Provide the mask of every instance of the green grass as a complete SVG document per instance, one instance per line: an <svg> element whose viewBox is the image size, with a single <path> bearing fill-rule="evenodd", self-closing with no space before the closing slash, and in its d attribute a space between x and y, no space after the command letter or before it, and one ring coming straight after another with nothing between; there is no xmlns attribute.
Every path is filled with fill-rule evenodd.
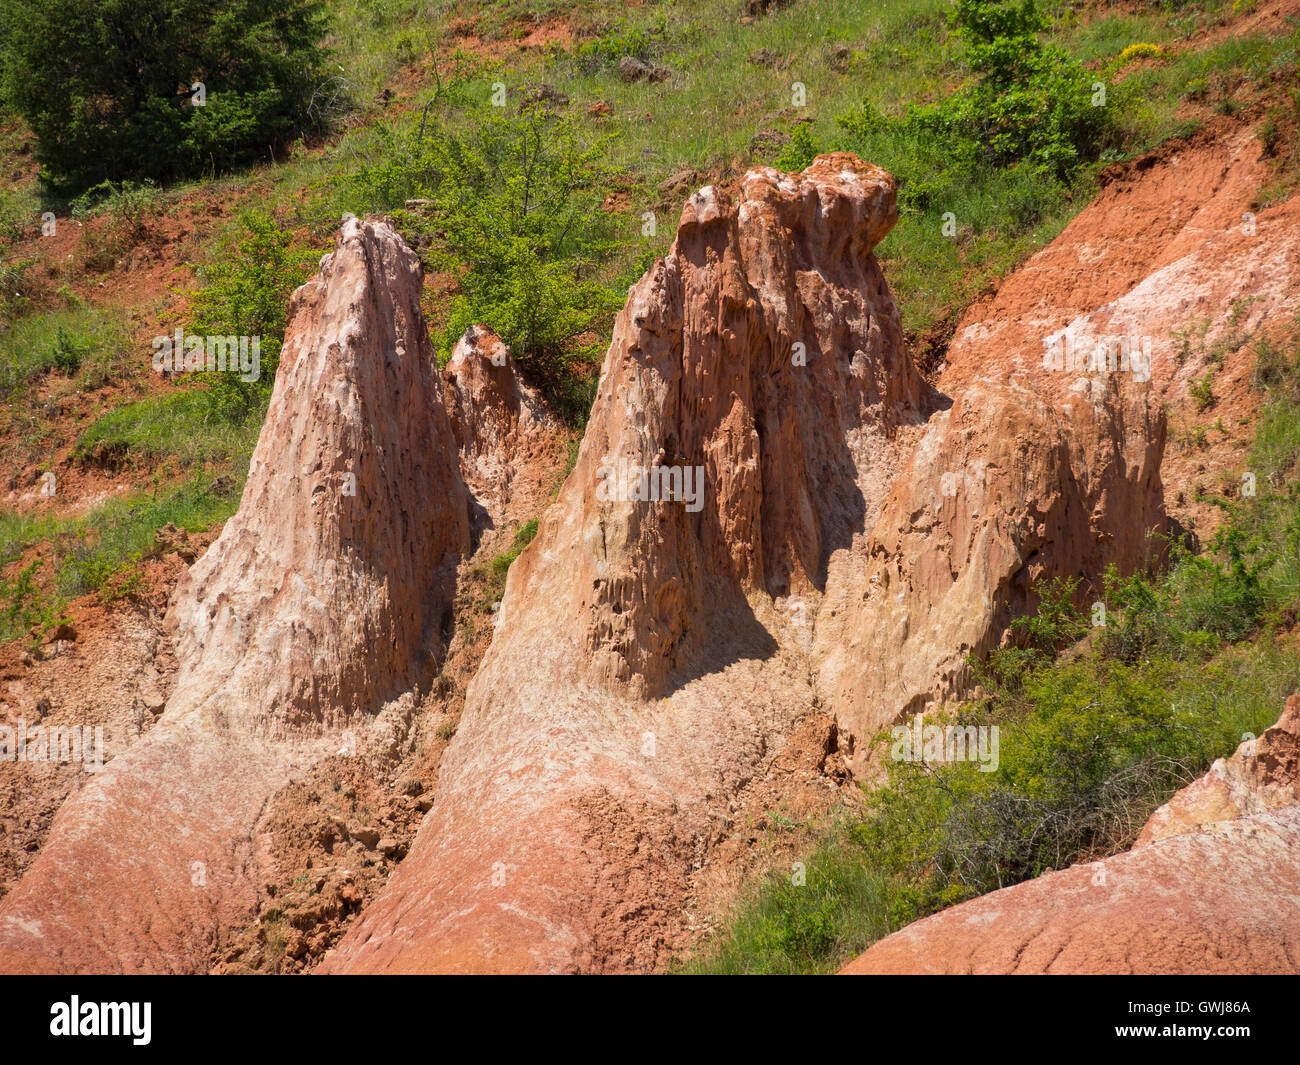
<svg viewBox="0 0 1300 1065"><path fill-rule="evenodd" d="M182 483L114 499L81 517L59 518L0 510L0 569L34 544L48 542L51 548L33 563L0 580L0 644L26 636L31 629L48 629L62 613L69 600L93 592L107 600L132 593L140 577L140 564L154 547L156 530L170 523L191 532L199 532L227 519L237 510L247 465L234 475L199 474Z"/></svg>
<svg viewBox="0 0 1300 1065"><path fill-rule="evenodd" d="M189 532L202 531L231 516L238 507L243 478L199 476L181 484L151 493L140 493L104 504L84 520L73 523L59 539L58 592L67 599L90 592L113 595L123 592L125 580L133 578L135 567L153 547L156 530L171 523Z"/></svg>
<svg viewBox="0 0 1300 1065"><path fill-rule="evenodd" d="M266 407L266 399L243 420L232 420L216 409L205 389L187 389L141 400L106 412L81 434L73 451L78 461L113 469L154 468L166 460L183 469L207 463L223 465L249 454L255 446Z"/></svg>
<svg viewBox="0 0 1300 1065"><path fill-rule="evenodd" d="M515 535L510 549L506 552L493 558L490 564L493 574L503 581L510 566L523 550L536 536L538 529L538 519L531 519L519 528Z"/></svg>
<svg viewBox="0 0 1300 1065"><path fill-rule="evenodd" d="M619 220L624 250L607 274L623 285L669 247L682 195L663 196L656 185L684 168L724 178L778 154L750 143L764 129L790 133L806 121L810 140L822 148L848 147L881 166L903 168L916 146L896 137L846 138L838 121L867 102L888 115L949 92L964 79L963 48L946 27L947 0L926 0L876 7L840 0L805 0L741 26L733 0L704 0L693 5L580 3L556 6L578 35L573 48L508 54L467 77L459 98L441 98L431 111L452 131L472 129L495 81L505 82L511 111L527 88L547 84L570 98L566 113L579 116L598 102L611 106L610 117L590 123L593 133L610 136L605 158L626 176L631 199ZM1093 174L1090 168L1066 185L1045 184L1030 173L995 172L978 181L955 182L925 211L908 209L879 250L908 335L915 338L951 324L994 281L1049 242L1092 196ZM1294 41L1258 39L1221 44L1205 52L1137 63L1120 119L1125 139L1103 162L1133 155L1186 128L1175 116L1190 76L1273 69L1294 61ZM1055 20L1047 38L1092 65L1115 93L1110 66L1128 45L1150 43L1167 47L1213 19L1225 3L1208 2L1085 21L1067 4L1047 5ZM403 119L383 115L348 132L321 158L301 159L278 185L277 199L304 182L318 189L314 204L301 208L315 229L325 233L337 220L339 179L384 160L394 144L382 127L408 131L419 119L419 105ZM478 18L477 34L507 40L543 19L535 6L444 4L436 6L430 27L457 18ZM382 38L404 5L388 4L374 32L360 20L342 65L362 64L368 48L394 49ZM663 82L623 82L617 74L617 56L626 52L667 66L672 74ZM400 47L406 60L432 64L425 24L404 24L409 37ZM641 240L641 214L648 209L657 215L657 233L648 241ZM445 69L455 40L445 37L433 41ZM940 234L947 211L956 217L957 235L949 240ZM791 87L796 80L805 86L806 106L792 106ZM591 325L606 340L611 323L604 315ZM426 88L415 101L422 106L434 93ZM776 64L752 61L765 52Z"/></svg>
<svg viewBox="0 0 1300 1065"><path fill-rule="evenodd" d="M718 941L709 957L684 962L676 970L684 974L737 973L786 975L828 970L824 959L850 952L853 944L873 942L897 928L889 913L893 890L889 880L872 867L863 851L846 840L842 830L832 832L802 863L772 874L738 907L725 936Z"/></svg>
<svg viewBox="0 0 1300 1065"><path fill-rule="evenodd" d="M20 319L0 336L0 398L13 399L45 374L61 375L75 388L85 390L97 388L123 374L133 356L124 317L114 310L78 307Z"/></svg>

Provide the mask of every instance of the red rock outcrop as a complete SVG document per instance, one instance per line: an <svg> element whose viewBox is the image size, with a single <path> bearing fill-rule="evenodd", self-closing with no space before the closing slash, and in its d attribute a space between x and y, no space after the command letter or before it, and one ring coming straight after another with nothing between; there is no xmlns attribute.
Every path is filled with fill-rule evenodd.
<svg viewBox="0 0 1300 1065"><path fill-rule="evenodd" d="M634 286L618 319L578 461L532 543L511 568L496 637L468 693L465 717L442 766L437 801L407 861L324 967L328 971L462 969L551 971L649 968L666 960L689 870L726 823L729 797L771 759L814 702L788 601L824 581L827 559L875 519L899 463L905 437L916 432L941 401L904 355L897 315L872 249L895 221L894 184L885 172L842 154L819 158L802 176L755 169L733 193L706 186L688 200L673 249Z"/></svg>
<svg viewBox="0 0 1300 1065"><path fill-rule="evenodd" d="M835 713L841 729L861 742L898 717L965 694L969 680L967 658L998 645L1011 618L1035 607L1034 582L1060 576L1096 577L1112 561L1128 573L1148 560L1150 531L1164 531L1159 468L1165 425L1159 414L1114 381L1094 382L1062 404L1050 403L1016 381L1001 383L979 380L959 395L951 409L936 414L899 477L861 555L846 551L834 561L830 585L818 613L813 662L820 698ZM856 772L864 768L870 749L860 744L848 762Z"/></svg>
<svg viewBox="0 0 1300 1065"><path fill-rule="evenodd" d="M1133 850L1102 861L1079 865L971 901L914 924L872 946L842 971L847 974L949 973L1082 973L1105 974L1300 973L1300 760L1300 696L1292 696L1278 724L1241 747L1153 814Z"/></svg>
<svg viewBox="0 0 1300 1065"><path fill-rule="evenodd" d="M1195 136L1104 172L1098 196L1050 244L1007 278L993 295L970 307L958 324L937 384L955 396L980 377L1016 378L1048 401L1068 397L1080 380L1100 375L1064 368L1066 343L1076 359L1085 359L1099 341L1111 346L1122 339L1141 353L1150 373L1108 373L1146 390L1151 407L1167 409L1172 443L1161 464L1162 482L1173 487L1166 502L1169 513L1204 539L1221 517L1223 510L1205 497L1240 484L1261 392L1252 386L1258 338L1292 317L1300 291L1300 199L1266 208L1258 206L1258 190L1270 180L1270 164L1254 129L1224 118ZM1214 425L1213 449L1197 444L1198 431ZM1054 369L1044 366L1045 341L1053 340ZM1208 400L1193 394L1193 385L1209 386Z"/></svg>
<svg viewBox="0 0 1300 1065"><path fill-rule="evenodd" d="M459 451L462 477L479 507L494 526L531 519L546 507L556 478L549 459L563 434L562 427L533 389L522 381L507 346L490 328L472 325L458 341L442 374L444 401Z"/></svg>
<svg viewBox="0 0 1300 1065"><path fill-rule="evenodd" d="M203 972L227 930L247 922L256 904L259 851L256 826L272 793L322 756L366 742L369 725L380 705L428 679L441 651L455 565L470 544L467 499L420 309L421 275L418 260L388 224L348 220L318 276L296 292L272 399L238 512L177 589L168 617L176 632L177 678L161 719L145 739L116 757L60 810L40 856L0 908L0 971Z"/></svg>
<svg viewBox="0 0 1300 1065"><path fill-rule="evenodd" d="M1259 737L1245 740L1230 758L1216 760L1206 774L1174 795L1171 800L1154 813L1139 835L1135 847L1211 825L1288 806L1300 805L1300 696L1292 696L1278 722Z"/></svg>

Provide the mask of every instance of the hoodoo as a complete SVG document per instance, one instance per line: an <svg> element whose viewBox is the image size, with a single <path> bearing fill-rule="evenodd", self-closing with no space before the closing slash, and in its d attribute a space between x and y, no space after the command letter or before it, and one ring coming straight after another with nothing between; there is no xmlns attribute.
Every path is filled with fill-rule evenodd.
<svg viewBox="0 0 1300 1065"><path fill-rule="evenodd" d="M226 932L248 922L258 902L258 818L275 789L325 755L366 740L367 724L385 703L428 679L437 663L455 564L470 545L467 499L420 309L421 271L417 258L389 225L348 219L317 277L296 291L275 387L238 512L181 583L168 610L180 669L159 725L87 783L60 811L40 856L0 908L0 969L7 971L127 972L204 971Z"/></svg>

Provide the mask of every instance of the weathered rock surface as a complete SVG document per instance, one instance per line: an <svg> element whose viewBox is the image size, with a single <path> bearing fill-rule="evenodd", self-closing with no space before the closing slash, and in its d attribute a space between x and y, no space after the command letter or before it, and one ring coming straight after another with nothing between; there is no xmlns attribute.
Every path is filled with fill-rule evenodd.
<svg viewBox="0 0 1300 1065"><path fill-rule="evenodd" d="M1300 803L1300 696L1292 696L1278 722L1257 738L1244 741L1230 758L1216 760L1206 774L1179 792L1152 815L1137 839L1135 847L1207 826Z"/></svg>
<svg viewBox="0 0 1300 1065"><path fill-rule="evenodd" d="M1095 579L1109 561L1130 572L1148 562L1182 523L1204 538L1220 518L1212 496L1239 494L1258 391L1251 386L1257 340L1300 299L1300 200L1259 211L1253 201L1269 169L1249 128L1207 132L1107 173L1101 194L1047 247L962 317L938 381L958 401L955 410L936 417L872 536L865 568L851 553L835 559L816 624L818 692L845 732L860 739L891 720L963 690L966 652L983 650L1001 640L1009 613L1034 609L1028 582L1053 575ZM1191 394L1194 381L1212 386L1209 407ZM1216 445L1211 454L1198 444L1213 421ZM860 748L849 762L860 771L866 756ZM992 612L976 605L991 594Z"/></svg>
<svg viewBox="0 0 1300 1065"><path fill-rule="evenodd" d="M296 292L275 388L238 513L177 589L168 617L176 633L177 680L161 719L145 739L118 756L62 808L38 859L0 908L0 971L205 971L226 930L246 922L256 903L259 819L273 791L326 755L365 741L370 715L386 701L427 679L440 654L454 565L469 543L467 499L419 305L421 281L418 259L387 224L348 220L318 276Z"/></svg>
<svg viewBox="0 0 1300 1065"><path fill-rule="evenodd" d="M548 467L548 456L553 453L564 430L536 393L519 376L508 348L494 332L483 326L471 326L457 343L442 374L444 401L458 449L463 480L489 522L499 525L530 519L542 511L549 502L556 472Z"/></svg>
<svg viewBox="0 0 1300 1065"><path fill-rule="evenodd" d="M935 414L895 486L861 553L845 552L834 559L828 590L818 613L813 658L819 696L836 714L840 728L861 742L901 715L921 711L934 702L963 695L969 683L967 657L997 647L1011 618L1035 607L1034 582L1060 576L1096 577L1112 560L1127 573L1148 560L1150 531L1164 531L1158 463L1164 444L1164 419L1114 382L1089 382L1063 404L1050 403L1019 383L978 380L959 395L951 409ZM855 771L862 770L870 751L860 744L848 762Z"/></svg>
<svg viewBox="0 0 1300 1065"><path fill-rule="evenodd" d="M914 434L941 401L903 354L898 317L871 249L895 221L893 179L849 156L828 156L797 176L753 170L733 194L706 186L686 204L673 249L633 288L616 326L578 462L533 542L511 569L496 637L470 689L460 729L443 763L437 801L407 861L325 966L326 971L637 969L661 964L681 926L680 902L691 870L726 829L729 796L770 762L814 702L795 620L788 600L824 581L827 558L875 518L888 490L906 433ZM642 490L640 474L666 470L679 498Z"/></svg>
<svg viewBox="0 0 1300 1065"><path fill-rule="evenodd" d="M1080 865L978 898L914 924L874 945L843 970L847 974L947 973L1300 973L1300 806L1295 799L1300 780L1300 696L1292 696L1279 723L1183 790L1152 816L1133 850L1102 861Z"/></svg>
<svg viewBox="0 0 1300 1065"><path fill-rule="evenodd" d="M1068 397L1083 378L1116 377L1129 391L1146 390L1151 407L1168 409L1171 444L1161 464L1168 513L1205 540L1224 512L1210 497L1239 489L1261 392L1252 385L1258 338L1292 318L1300 290L1300 199L1261 209L1257 191L1270 180L1270 165L1252 128L1226 118L1193 137L1106 172L1099 195L1050 244L1007 278L993 295L969 308L958 325L937 384L954 396L978 378L1016 379L1050 402ZM1149 375L1118 369L1103 374L1066 370L1062 356L1067 343L1077 359L1084 357L1100 342L1112 347L1122 341L1149 356ZM1043 365L1047 340L1053 340L1054 370ZM1192 393L1197 384L1210 386L1209 403ZM1126 461L1140 462L1143 445L1137 440ZM1200 431L1213 425L1212 448L1205 448Z"/></svg>

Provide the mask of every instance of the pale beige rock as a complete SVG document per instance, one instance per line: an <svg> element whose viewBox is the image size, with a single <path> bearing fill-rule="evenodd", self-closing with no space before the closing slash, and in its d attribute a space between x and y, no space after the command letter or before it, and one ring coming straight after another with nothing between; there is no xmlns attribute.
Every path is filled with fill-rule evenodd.
<svg viewBox="0 0 1300 1065"><path fill-rule="evenodd" d="M970 682L967 658L998 646L1012 617L1036 608L1035 582L1058 577L1096 577L1112 561L1127 573L1146 563L1160 548L1150 535L1165 531L1158 466L1164 443L1164 418L1114 380L1088 382L1063 405L1052 404L1013 379L1009 382L974 381L949 410L935 414L900 476L862 552L844 552L832 560L829 589L818 613L812 659L819 696L856 745L849 766L861 774L871 753L867 743L881 727L942 700L965 696Z"/></svg>
<svg viewBox="0 0 1300 1065"><path fill-rule="evenodd" d="M1151 816L1135 843L1136 847L1213 824L1284 807L1300 804L1300 695L1290 697L1279 721L1258 737L1244 740L1231 757L1217 759L1206 774L1181 790Z"/></svg>

